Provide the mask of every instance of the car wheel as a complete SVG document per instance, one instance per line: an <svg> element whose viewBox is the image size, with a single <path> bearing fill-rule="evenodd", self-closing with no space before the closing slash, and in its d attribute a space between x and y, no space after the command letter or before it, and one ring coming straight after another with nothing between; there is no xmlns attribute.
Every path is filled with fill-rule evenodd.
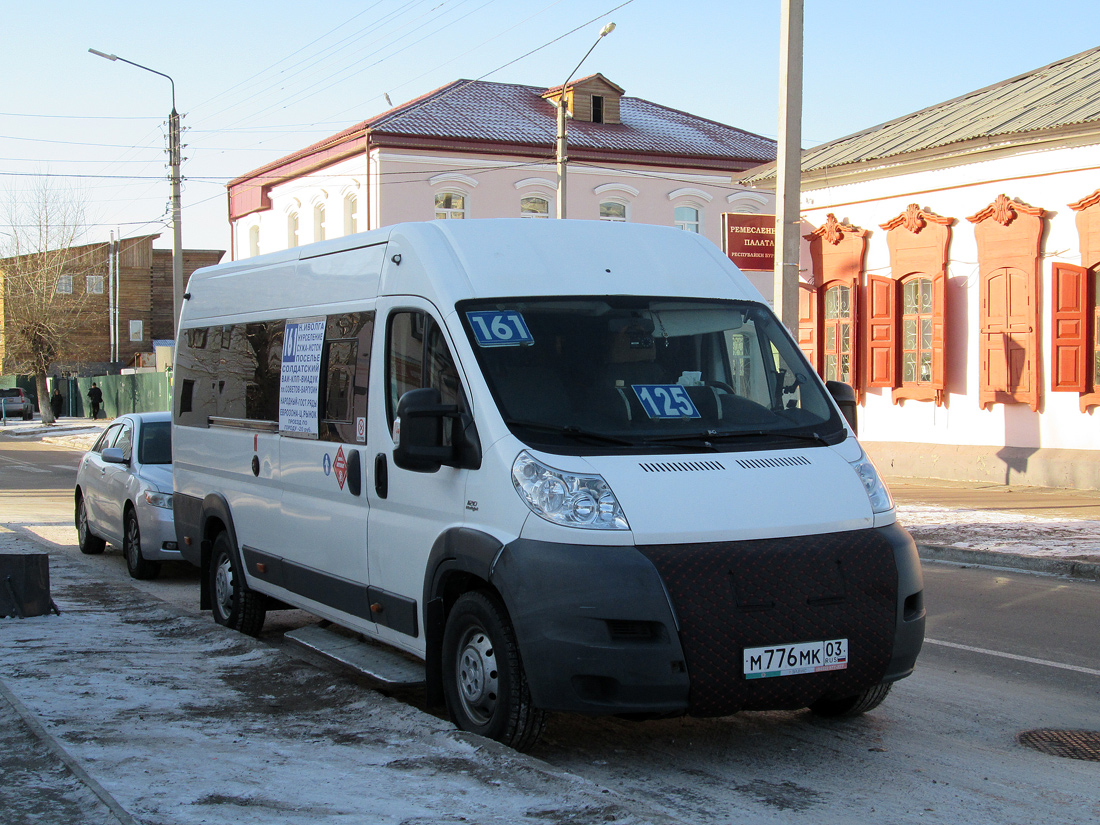
<svg viewBox="0 0 1100 825"><path fill-rule="evenodd" d="M482 591L463 594L454 604L446 623L443 641L443 685L447 706L452 720L460 729L491 738L521 751L533 747L542 731L546 714L533 705L512 627L504 607L496 597Z"/></svg>
<svg viewBox="0 0 1100 825"><path fill-rule="evenodd" d="M81 552L88 555L101 554L105 547L105 541L92 533L88 521L86 507L83 496L78 493L76 500L75 520L78 537L78 545Z"/></svg>
<svg viewBox="0 0 1100 825"><path fill-rule="evenodd" d="M820 716L833 718L850 717L858 716L875 708L884 701L891 689L893 683L881 683L853 696L837 698L822 698L810 706L811 711Z"/></svg>
<svg viewBox="0 0 1100 825"><path fill-rule="evenodd" d="M145 559L141 553L141 547L140 530L136 513L131 507L126 510L123 548L123 552L128 570L131 577L141 580L149 580L154 579L159 575L161 566L159 562Z"/></svg>
<svg viewBox="0 0 1100 825"><path fill-rule="evenodd" d="M23 420L28 421L33 419L33 412L28 410L24 412Z"/></svg>
<svg viewBox="0 0 1100 825"><path fill-rule="evenodd" d="M227 533L223 531L214 539L209 570L209 591L211 595L213 616L217 623L255 637L259 635L265 620L267 600L265 596L250 590L245 583L237 564L235 551Z"/></svg>

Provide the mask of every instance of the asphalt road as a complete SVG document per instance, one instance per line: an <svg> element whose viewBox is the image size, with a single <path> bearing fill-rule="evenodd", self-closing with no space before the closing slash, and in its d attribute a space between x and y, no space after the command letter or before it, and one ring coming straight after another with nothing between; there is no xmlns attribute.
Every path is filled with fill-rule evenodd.
<svg viewBox="0 0 1100 825"><path fill-rule="evenodd" d="M1100 584L955 565L926 564L927 642L914 676L898 684L882 707L858 719L837 722L818 719L806 712L745 713L722 719L676 719L641 723L555 714L533 757L609 790L623 804L668 821L698 823L751 822L793 823L908 822L1100 823L1100 763L1048 756L1018 744L1018 734L1032 729L1100 730ZM71 490L78 454L32 442L14 447L0 440L0 523L46 543L51 550L79 558L73 529ZM187 566L168 566L159 581L140 584L129 579L119 551L110 550L102 557L82 560L114 586L135 588L205 622L196 609L198 576ZM261 641L282 648L282 631L310 620L305 613L272 614Z"/></svg>

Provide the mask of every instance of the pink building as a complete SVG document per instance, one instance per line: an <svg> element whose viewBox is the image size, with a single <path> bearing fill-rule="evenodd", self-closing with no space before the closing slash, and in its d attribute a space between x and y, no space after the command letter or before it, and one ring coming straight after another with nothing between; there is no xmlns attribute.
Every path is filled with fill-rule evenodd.
<svg viewBox="0 0 1100 825"><path fill-rule="evenodd" d="M555 218L556 185L555 152L557 105L563 90L461 79L239 177L228 185L234 260L405 221L497 217ZM774 140L624 94L621 88L597 73L573 82L564 90L569 115L567 217L672 225L703 234L721 247L722 212L772 213L775 197L732 182L746 170L775 158ZM770 274L762 274L761 286L770 291Z"/></svg>

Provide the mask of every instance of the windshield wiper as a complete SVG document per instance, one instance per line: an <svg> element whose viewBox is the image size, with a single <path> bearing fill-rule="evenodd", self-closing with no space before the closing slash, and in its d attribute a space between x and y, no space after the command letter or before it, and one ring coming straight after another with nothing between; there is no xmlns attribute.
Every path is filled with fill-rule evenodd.
<svg viewBox="0 0 1100 825"><path fill-rule="evenodd" d="M689 433L676 435L660 436L648 439L645 443L669 443L674 444L678 442L701 443L709 446L719 442L738 440L745 438L782 438L815 442L829 447L833 442L816 433L794 433L782 431L758 430L746 430L744 431L729 431L718 433Z"/></svg>
<svg viewBox="0 0 1100 825"><path fill-rule="evenodd" d="M562 426L533 421L504 418L505 424L509 426L517 426L555 434L578 440L588 440L615 445L632 447L637 446L637 442L592 431L586 430L570 425Z"/></svg>

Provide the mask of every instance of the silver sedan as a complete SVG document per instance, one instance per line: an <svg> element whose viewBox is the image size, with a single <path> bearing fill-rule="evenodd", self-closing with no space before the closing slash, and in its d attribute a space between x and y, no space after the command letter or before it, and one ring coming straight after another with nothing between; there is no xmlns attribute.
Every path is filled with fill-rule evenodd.
<svg viewBox="0 0 1100 825"><path fill-rule="evenodd" d="M80 550L88 555L102 553L107 542L122 549L130 575L138 579L153 579L160 573L160 561L181 559L175 536L172 505L173 493L170 412L125 414L114 421L81 460L78 470L75 492L75 517Z"/></svg>

